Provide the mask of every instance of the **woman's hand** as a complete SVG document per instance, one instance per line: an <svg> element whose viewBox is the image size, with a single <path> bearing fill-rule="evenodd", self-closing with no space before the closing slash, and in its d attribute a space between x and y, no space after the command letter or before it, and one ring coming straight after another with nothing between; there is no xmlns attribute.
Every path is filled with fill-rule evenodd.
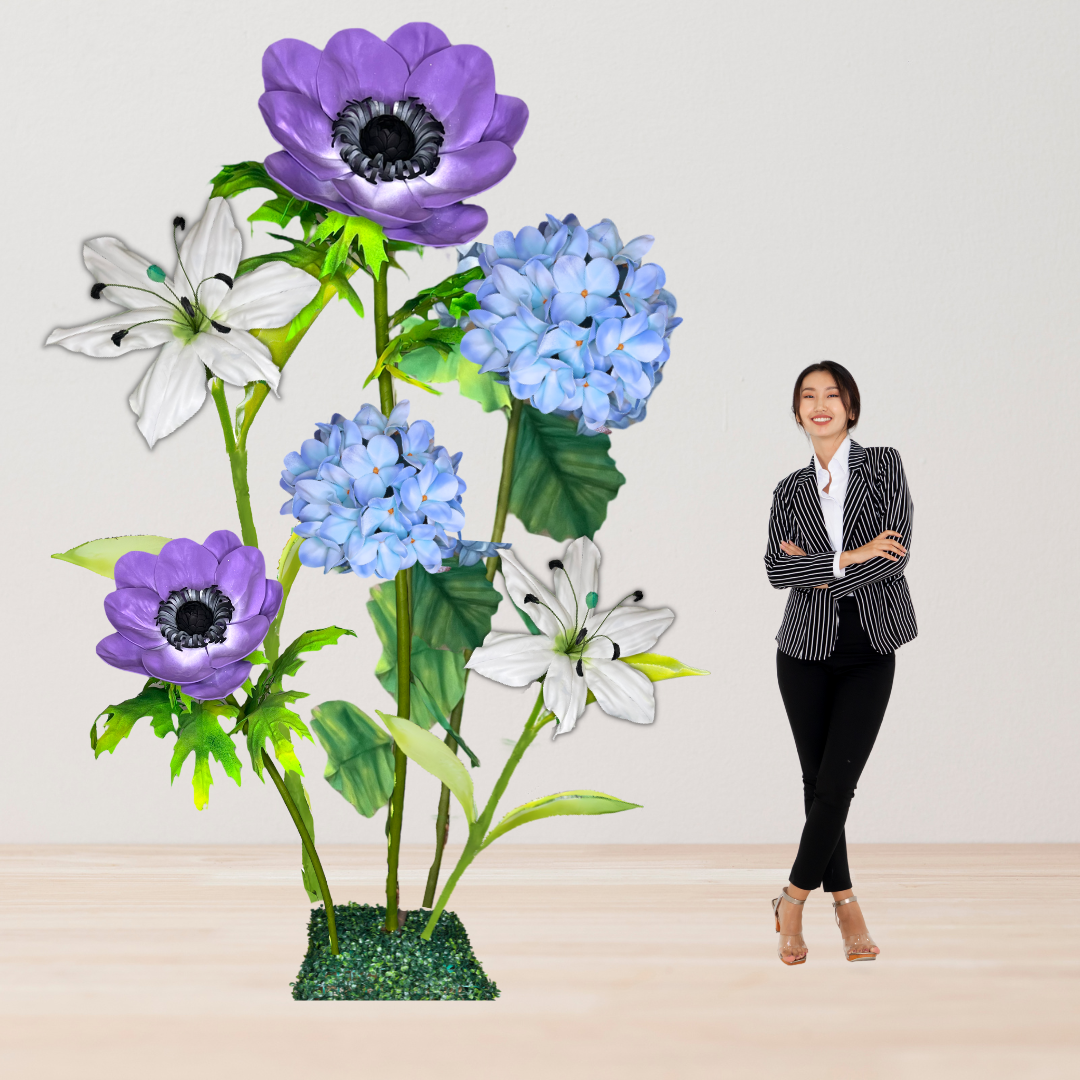
<svg viewBox="0 0 1080 1080"><path fill-rule="evenodd" d="M894 530L886 530L881 533L873 540L859 548L849 551L843 552L840 557L840 566L844 567L849 565L865 563L876 557L883 557L891 561L896 561L907 554L906 548L898 542L902 534Z"/></svg>

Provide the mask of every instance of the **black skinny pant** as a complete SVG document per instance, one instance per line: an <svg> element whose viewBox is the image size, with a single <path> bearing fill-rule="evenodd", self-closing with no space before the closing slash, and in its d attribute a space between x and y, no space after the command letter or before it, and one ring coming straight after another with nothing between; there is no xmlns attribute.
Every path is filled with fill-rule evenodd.
<svg viewBox="0 0 1080 1080"><path fill-rule="evenodd" d="M827 893L851 889L844 828L850 802L879 730L890 697L895 667L895 653L883 655L874 651L867 634L860 624L856 602L852 596L839 600L839 629L835 651L825 660L800 660L777 651L778 683L795 740L802 772L806 821L789 881L798 888L812 890L821 885Z"/></svg>

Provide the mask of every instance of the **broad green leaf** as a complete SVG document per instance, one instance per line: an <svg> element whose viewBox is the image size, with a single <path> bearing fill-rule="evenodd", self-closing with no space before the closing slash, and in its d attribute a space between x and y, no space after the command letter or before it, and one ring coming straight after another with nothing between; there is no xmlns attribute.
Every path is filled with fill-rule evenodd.
<svg viewBox="0 0 1080 1080"><path fill-rule="evenodd" d="M465 686L464 659L460 652L432 648L421 638L413 636L410 666L412 683L421 683L442 716L448 716L463 695ZM375 670L376 676L386 691L397 701L397 654L395 593L393 580L371 589L371 599L366 605L384 649ZM437 722L437 716L426 707L423 695L411 695L411 718L415 723L427 729Z"/></svg>
<svg viewBox="0 0 1080 1080"><path fill-rule="evenodd" d="M313 241L333 240L323 264L321 276L326 277L333 276L344 266L354 245L377 280L382 266L387 260L385 235L382 226L364 217L347 216L335 211L329 213L313 235Z"/></svg>
<svg viewBox="0 0 1080 1080"><path fill-rule="evenodd" d="M576 434L576 422L569 418L544 414L526 404L521 415L509 507L530 532L549 536L559 541L584 536L592 538L606 518L608 506L625 480L608 453L611 441L604 435L585 436Z"/></svg>
<svg viewBox="0 0 1080 1080"><path fill-rule="evenodd" d="M312 709L312 727L327 755L324 777L360 814L370 818L387 803L394 788L395 771L392 741L382 727L351 703L344 701L328 701Z"/></svg>
<svg viewBox="0 0 1080 1080"><path fill-rule="evenodd" d="M162 739L167 732L175 732L173 704L168 689L160 682L151 678L137 696L126 700L117 705L111 705L95 719L91 729L91 746L97 759L105 751L112 753L120 741L128 736L135 723L144 716L151 720L155 735ZM99 737L97 731L97 723L101 716L106 717L106 725Z"/></svg>
<svg viewBox="0 0 1080 1080"><path fill-rule="evenodd" d="M687 676L701 676L711 674L707 670L688 667L676 659L658 654L648 653L643 653L619 657L623 662L642 672L653 682Z"/></svg>
<svg viewBox="0 0 1080 1080"><path fill-rule="evenodd" d="M140 551L158 555L170 538L152 535L132 535L97 539L74 547L65 552L53 554L52 558L68 562L88 569L102 576L113 578L115 565L121 556L132 551Z"/></svg>
<svg viewBox="0 0 1080 1080"><path fill-rule="evenodd" d="M389 731L399 749L407 756L446 785L459 801L470 826L477 820L472 780L464 764L445 744L443 739L401 718L376 710Z"/></svg>
<svg viewBox="0 0 1080 1080"><path fill-rule="evenodd" d="M192 711L181 716L176 746L171 761L171 775L174 782L188 756L195 754L195 767L192 781L196 809L203 810L208 803L210 786L213 782L209 762L211 754L239 787L241 765L231 737L221 728L218 716L235 718L239 710L223 701L193 702Z"/></svg>
<svg viewBox="0 0 1080 1080"><path fill-rule="evenodd" d="M441 573L430 574L422 570L413 573L413 633L435 648L443 646L451 650L473 649L480 646L491 628L491 622L502 596L487 579L484 563L480 562L468 567L453 566Z"/></svg>
<svg viewBox="0 0 1080 1080"><path fill-rule="evenodd" d="M309 798L298 773L289 771L284 774L284 783L287 791L294 804L313 843L315 839L315 834ZM321 899L322 895L314 868L306 847L301 841L302 863L302 882L309 900L313 902Z"/></svg>
<svg viewBox="0 0 1080 1080"><path fill-rule="evenodd" d="M552 816L567 815L596 815L618 812L635 808L640 808L640 804L628 803L600 792L588 790L575 790L555 794L521 805L508 813L488 834L484 841L485 847L496 839L512 829L529 822Z"/></svg>
<svg viewBox="0 0 1080 1080"><path fill-rule="evenodd" d="M295 731L301 737L311 739L311 735L302 720L287 705L309 695L298 691L293 690L269 694L245 717L247 725L247 745L254 772L262 778L262 751L268 738L272 743L274 755L287 773L304 774L291 741L291 732Z"/></svg>
<svg viewBox="0 0 1080 1080"><path fill-rule="evenodd" d="M408 353L400 362L399 366L408 373L425 382L438 384L456 380L462 396L478 402L486 412L509 408L512 403L509 391L505 384L498 382L495 373L480 374L480 366L464 357L456 343L446 355L430 345L426 344Z"/></svg>
<svg viewBox="0 0 1080 1080"><path fill-rule="evenodd" d="M283 676L295 676L304 662L300 654L320 650L328 645L336 644L341 637L345 635L356 637L355 633L347 629L332 626L323 629L307 631L298 636L281 654L272 671L271 682L279 682Z"/></svg>

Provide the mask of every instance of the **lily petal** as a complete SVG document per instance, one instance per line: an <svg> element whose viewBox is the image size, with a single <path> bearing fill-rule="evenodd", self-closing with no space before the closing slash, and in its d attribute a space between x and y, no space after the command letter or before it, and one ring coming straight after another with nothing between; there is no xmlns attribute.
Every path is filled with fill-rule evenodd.
<svg viewBox="0 0 1080 1080"><path fill-rule="evenodd" d="M164 307L143 307L136 310L116 312L86 324L70 328L58 328L52 331L46 340L45 345L58 344L67 350L98 358L115 358L132 351L159 346L174 340L173 321L175 310ZM127 331L117 345L111 336L118 331ZM144 320L163 320L148 323Z"/></svg>
<svg viewBox="0 0 1080 1080"><path fill-rule="evenodd" d="M192 299L194 289L205 279L213 278L218 272L234 276L242 254L242 236L234 220L227 199L219 196L210 199L203 217L188 231L180 247L179 260L183 269L178 268L174 278L178 291Z"/></svg>
<svg viewBox="0 0 1080 1080"><path fill-rule="evenodd" d="M198 412L205 400L206 392L203 364L195 350L174 338L163 347L129 398L129 405L139 418L137 426L152 449L156 441L170 434Z"/></svg>
<svg viewBox="0 0 1080 1080"><path fill-rule="evenodd" d="M641 724L653 723L655 714L655 702L652 684L647 676L619 660L603 659L588 659L582 663L586 681L601 708L606 714Z"/></svg>
<svg viewBox="0 0 1080 1080"><path fill-rule="evenodd" d="M243 386L250 381L265 380L275 392L282 373L273 362L266 346L244 330L234 329L226 336L211 329L197 335L192 342L190 348L197 353L199 360L216 375L232 385Z"/></svg>
<svg viewBox="0 0 1080 1080"><path fill-rule="evenodd" d="M474 650L466 666L485 677L509 686L520 687L526 686L535 681L547 671L554 657L551 638L541 635L492 631L487 636L482 646Z"/></svg>
<svg viewBox="0 0 1080 1080"><path fill-rule="evenodd" d="M502 572L507 589L517 607L526 612L543 634L552 638L570 627L572 620L557 597L528 572L510 552L502 554ZM525 603L525 597L530 594L534 596L542 603Z"/></svg>
<svg viewBox="0 0 1080 1080"><path fill-rule="evenodd" d="M587 696L587 687L585 678L578 675L569 657L563 654L555 654L544 681L544 702L547 709L555 714L559 721L556 734L562 734L572 730L585 707Z"/></svg>
<svg viewBox="0 0 1080 1080"><path fill-rule="evenodd" d="M270 262L236 279L233 289L228 292L218 307L216 319L234 329L276 328L287 324L313 299L320 287L319 280L306 272L282 262Z"/></svg>
<svg viewBox="0 0 1080 1080"><path fill-rule="evenodd" d="M569 544L562 558L565 573L556 569L554 573L555 593L565 610L577 612L576 625L581 625L585 618L588 594L597 592L599 587L599 568L601 557L600 551L589 537L581 537Z"/></svg>
<svg viewBox="0 0 1080 1080"><path fill-rule="evenodd" d="M592 634L603 621L602 633L619 645L622 655L631 655L652 650L662 633L671 625L675 614L670 608L646 609L625 605L607 613L598 614L594 612L590 617L587 626Z"/></svg>
<svg viewBox="0 0 1080 1080"><path fill-rule="evenodd" d="M104 289L101 298L129 309L153 308L168 304L172 299L162 283L155 283L146 274L151 264L146 258L129 249L117 238L105 236L92 239L83 246L83 262L96 281L125 287Z"/></svg>

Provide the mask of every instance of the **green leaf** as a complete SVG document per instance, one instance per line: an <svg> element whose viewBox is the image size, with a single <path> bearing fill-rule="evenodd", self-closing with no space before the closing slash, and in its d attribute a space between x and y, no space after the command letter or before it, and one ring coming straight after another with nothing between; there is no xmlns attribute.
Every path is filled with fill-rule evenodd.
<svg viewBox="0 0 1080 1080"><path fill-rule="evenodd" d="M265 203L246 219L253 224L258 221L267 221L279 226L284 226L295 217L299 219L306 238L317 225L316 215L319 209L315 204L297 198L291 195L281 195Z"/></svg>
<svg viewBox="0 0 1080 1080"><path fill-rule="evenodd" d="M444 301L453 314L460 315L479 306L474 293L465 292L465 285L484 276L483 270L478 266L467 271L452 275L445 279L434 287L420 291L416 296L405 303L392 316L390 325L393 327L402 323L409 317L415 314L426 315L436 302ZM460 312L453 311L455 302L459 305ZM463 298L471 296L471 303Z"/></svg>
<svg viewBox="0 0 1080 1080"><path fill-rule="evenodd" d="M315 839L315 832L309 798L298 773L287 771L284 775L284 784L313 843ZM313 864L305 846L301 842L302 860L302 882L309 900L313 902L321 899L322 895Z"/></svg>
<svg viewBox="0 0 1080 1080"><path fill-rule="evenodd" d="M498 825L489 832L483 843L485 847L510 830L526 823L548 817L563 815L596 815L618 812L635 808L640 808L640 804L628 803L600 792L588 790L575 790L555 794L521 805L505 815Z"/></svg>
<svg viewBox="0 0 1080 1080"><path fill-rule="evenodd" d="M170 538L152 535L130 535L93 540L74 547L65 552L53 554L52 558L68 562L83 567L108 578L113 578L115 564L121 556L132 551L141 551L156 555L161 551Z"/></svg>
<svg viewBox="0 0 1080 1080"><path fill-rule="evenodd" d="M355 290L343 271L339 271L330 278L331 282L337 287L339 299L344 300L348 303L358 317L364 318L364 310L362 302Z"/></svg>
<svg viewBox="0 0 1080 1080"><path fill-rule="evenodd" d="M432 647L444 646L451 650L473 649L480 646L491 628L491 622L502 596L487 579L484 563L480 562L468 567L453 565L442 573L430 574L423 570L413 574L413 633Z"/></svg>
<svg viewBox="0 0 1080 1080"><path fill-rule="evenodd" d="M411 720L426 729L436 722L438 715L448 716L463 695L465 686L464 659L460 652L432 648L421 638L413 636L410 666L412 684L420 683L436 706L437 714L428 708L423 695L411 695ZM397 701L397 659L395 582L389 581L370 590L371 599L366 605L384 649L374 673L386 691Z"/></svg>
<svg viewBox="0 0 1080 1080"><path fill-rule="evenodd" d="M269 176L262 162L256 161L246 161L224 166L212 180L211 198L220 197L230 198L244 191L259 188L268 190L279 196L289 196L288 192Z"/></svg>
<svg viewBox="0 0 1080 1080"><path fill-rule="evenodd" d="M486 412L510 408L512 401L506 384L498 382L495 373L480 373L480 365L470 361L462 355L458 344L454 344L448 353L443 353L430 344L424 344L407 353L400 362L399 367L409 374L428 383L445 383L457 380L461 395L479 403Z"/></svg>
<svg viewBox="0 0 1080 1080"><path fill-rule="evenodd" d="M445 744L441 738L402 719L376 710L388 729L399 749L407 756L446 785L459 801L469 824L473 824L477 818L472 780L464 764Z"/></svg>
<svg viewBox="0 0 1080 1080"><path fill-rule="evenodd" d="M314 242L334 238L322 267L321 277L329 277L337 273L347 261L354 245L377 280L382 266L387 260L385 235L382 226L364 217L347 216L335 211L330 212L312 236Z"/></svg>
<svg viewBox="0 0 1080 1080"><path fill-rule="evenodd" d="M149 679L140 694L117 705L110 705L95 719L91 729L91 745L96 758L106 751L112 753L121 740L127 737L138 720L146 716L151 720L155 735L162 739L167 732L175 732L173 704L168 689L160 681ZM106 725L100 737L97 732L97 723L101 716L106 717Z"/></svg>
<svg viewBox="0 0 1080 1080"><path fill-rule="evenodd" d="M361 815L370 818L387 803L394 789L395 769L391 739L377 723L351 703L344 701L328 701L312 709L312 727L327 755L324 777Z"/></svg>
<svg viewBox="0 0 1080 1080"><path fill-rule="evenodd" d="M559 541L584 536L592 538L605 520L609 503L625 480L608 453L610 441L606 435L577 435L575 420L543 413L526 404L521 415L509 507L530 532L549 536Z"/></svg>
<svg viewBox="0 0 1080 1080"><path fill-rule="evenodd" d="M342 635L356 636L353 631L335 626L331 626L323 629L306 631L300 635L282 652L271 673L271 684L280 682L283 676L295 676L304 662L300 654L320 650L328 645L336 644Z"/></svg>
<svg viewBox="0 0 1080 1080"><path fill-rule="evenodd" d="M681 677L710 675L709 671L690 667L673 658L654 653L643 653L619 657L623 662L640 671L654 682Z"/></svg>
<svg viewBox="0 0 1080 1080"><path fill-rule="evenodd" d="M478 758L458 732L454 732L450 723L444 716L421 683L413 681L411 685L410 698L419 696L421 705L434 717L436 722L449 734L454 738L458 746L465 751L473 768L480 767L480 762Z"/></svg>
<svg viewBox="0 0 1080 1080"><path fill-rule="evenodd" d="M239 710L223 701L193 702L191 711L181 716L177 742L171 761L171 775L174 782L188 756L195 754L195 767L193 776L194 804L199 811L208 805L210 787L213 782L209 762L210 754L216 759L226 772L239 786L241 765L231 737L223 730L218 720L219 716L236 717Z"/></svg>
<svg viewBox="0 0 1080 1080"><path fill-rule="evenodd" d="M308 695L297 690L267 694L245 718L247 725L247 746L254 771L261 779L263 770L261 754L267 739L271 740L275 756L287 774L293 772L302 776L303 771L295 754L290 733L294 731L301 737L311 739L311 735L302 720L287 705Z"/></svg>

